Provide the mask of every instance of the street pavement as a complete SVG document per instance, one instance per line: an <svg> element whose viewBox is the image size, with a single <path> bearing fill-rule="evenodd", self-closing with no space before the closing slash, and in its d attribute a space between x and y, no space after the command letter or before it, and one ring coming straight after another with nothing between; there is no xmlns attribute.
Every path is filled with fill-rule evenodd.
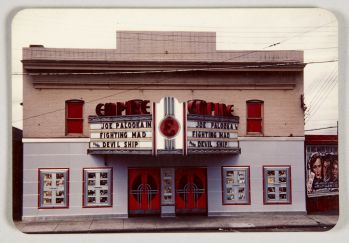
<svg viewBox="0 0 349 243"><path fill-rule="evenodd" d="M220 217L194 216L179 216L171 218L149 217L125 218L83 218L75 217L69 220L31 221L19 221L15 222L16 227L21 231L25 233L96 233L149 232L196 232L200 231L227 232L241 232L286 231L325 231L329 230L335 226L338 219L338 215L332 214L313 214L309 215L301 213L237 213L236 215Z"/></svg>

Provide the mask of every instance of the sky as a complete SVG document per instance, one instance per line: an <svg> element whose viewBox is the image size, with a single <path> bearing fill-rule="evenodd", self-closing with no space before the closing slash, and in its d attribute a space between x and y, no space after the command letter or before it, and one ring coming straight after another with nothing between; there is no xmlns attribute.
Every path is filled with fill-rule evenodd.
<svg viewBox="0 0 349 243"><path fill-rule="evenodd" d="M57 48L93 48L112 49L116 48L116 31L127 30L160 31L211 31L216 32L217 40L217 50L304 50L304 60L307 64L304 71L304 95L307 108L305 130L336 126L338 119L338 25L335 15L325 10L316 8L272 9L230 9L226 8L214 9L181 9L28 9L18 12L12 21L12 122L15 127L22 128L22 75L22 66L21 61L22 47L27 47L31 44L41 44L46 47ZM336 134L337 128L332 128L305 132L309 134Z"/></svg>

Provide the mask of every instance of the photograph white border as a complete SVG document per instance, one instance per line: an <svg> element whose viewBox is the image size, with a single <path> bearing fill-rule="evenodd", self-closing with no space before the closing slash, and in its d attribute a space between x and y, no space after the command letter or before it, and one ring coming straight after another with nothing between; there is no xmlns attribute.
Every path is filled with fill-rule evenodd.
<svg viewBox="0 0 349 243"><path fill-rule="evenodd" d="M339 46L340 50L339 77L339 112L340 116L339 133L339 157L342 162L341 167L342 174L349 174L349 166L345 163L348 159L349 147L347 143L348 127L348 113L345 108L349 107L349 103L345 95L349 93L348 76L345 70L348 66L348 53L347 49L349 16L348 10L349 2L345 0L336 0L330 1L324 0L264 1L249 1L237 0L233 2L229 1L214 1L204 0L200 1L180 0L176 1L172 0L165 3L159 0L142 1L138 0L130 2L126 0L120 1L107 0L101 1L63 0L59 2L52 0L43 1L35 0L13 0L11 1L1 1L0 5L1 21L1 40L0 91L1 116L0 129L0 156L1 160L0 178L2 178L0 189L2 196L0 202L0 236L3 242L46 242L52 240L52 236L43 234L37 235L26 235L16 229L12 221L12 201L7 199L12 198L11 138L11 77L10 73L11 67L11 21L16 12L27 7L43 7L47 8L58 7L62 8L79 7L99 8L104 7L148 7L232 7L320 7L332 11L337 17L339 24ZM64 240L66 242L93 242L113 239L120 242L127 241L134 242L138 241L147 242L153 242L161 239L172 242L180 241L185 242L210 242L214 241L225 242L239 241L258 242L268 242L275 241L275 237L280 237L279 233L201 233L150 234L138 233L112 234L75 234L69 235L63 234L54 236L56 241ZM340 180L341 189L340 194L341 207L339 223L331 232L298 233L288 232L287 237L283 238L283 242L294 242L300 240L306 242L339 242L347 237L349 229L348 222L348 209L344 208L344 202L348 202L348 179L341 175Z"/></svg>

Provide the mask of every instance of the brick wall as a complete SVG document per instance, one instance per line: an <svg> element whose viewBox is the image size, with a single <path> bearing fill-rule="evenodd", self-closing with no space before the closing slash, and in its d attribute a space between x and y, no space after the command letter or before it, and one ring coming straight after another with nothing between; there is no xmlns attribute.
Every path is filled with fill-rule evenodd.
<svg viewBox="0 0 349 243"><path fill-rule="evenodd" d="M182 102L194 99L202 99L207 101L218 102L228 104L234 104L235 110L235 115L240 116L239 136L246 136L246 100L257 99L264 101L264 136L304 136L303 112L301 108L301 95L303 91L302 78L302 73L298 73L296 78L299 78L294 89L257 89L252 87L241 89L237 88L233 89L196 89L184 90L174 87L171 90L167 89L131 89L127 90L117 89L111 89L106 85L101 86L97 89L80 88L50 89L37 89L33 87L32 82L33 76L26 76L24 82L24 137L65 137L65 101L71 99L81 99L85 101L84 110L84 136L89 136L87 119L88 115L95 115L95 108L98 103L125 101L132 99L148 99L154 102L158 102L163 96L174 96ZM258 79L258 73L254 73L256 79Z"/></svg>
<svg viewBox="0 0 349 243"><path fill-rule="evenodd" d="M95 114L95 107L99 103L122 101L133 99L148 99L155 103L165 96L174 96L182 102L193 99L203 99L207 101L234 104L235 108L235 115L240 116L239 136L246 136L246 101L253 99L264 100L264 136L304 136L303 110L301 108L301 96L303 92L303 66L293 67L287 67L288 62L303 63L303 51L216 51L215 32L142 32L124 31L117 33L117 49L77 49L32 47L23 49L24 72L34 75L24 75L23 82L23 108L24 116L23 133L25 138L46 137L65 137L65 101L71 99L81 99L85 101L84 110L84 132L82 136L89 137L87 117ZM134 67L135 61L141 61L145 64L150 63L161 69L162 62L170 61L177 65L194 63L202 65L220 64L254 63L258 66L252 70L248 68L231 71L223 71L149 74L133 75L104 74L92 75L75 75L71 73L82 71L97 72L104 70L112 71L121 69L117 62L124 62L125 68L131 70L139 70L139 63ZM268 69L259 70L258 65L271 63L287 65L275 66ZM46 74L67 72L71 75L48 75Z"/></svg>

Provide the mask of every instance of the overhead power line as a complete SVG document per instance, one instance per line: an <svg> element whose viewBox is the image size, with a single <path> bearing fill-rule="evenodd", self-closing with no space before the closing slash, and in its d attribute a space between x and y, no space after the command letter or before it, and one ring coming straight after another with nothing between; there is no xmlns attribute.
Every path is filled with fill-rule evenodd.
<svg viewBox="0 0 349 243"><path fill-rule="evenodd" d="M150 33L144 32L139 32L138 34L135 30L134 35L137 37L123 36L117 36L117 39L136 40L156 42L161 42L163 43L168 42L179 41L185 43L185 42L194 43L207 43L205 44L214 43L219 44L219 43L242 44L246 45L247 44L267 44L263 49L263 50L267 48L274 47L283 43L289 40L303 35L312 32L317 29L325 27L335 21L332 21L323 25L317 26L307 30L300 33L295 31L296 34L278 41L271 44L268 44L268 42L255 42L257 41L249 42L245 41L241 42L231 41L217 41L216 39L212 41L204 40L200 40L196 38L199 36L189 36L185 35L175 34L175 33L179 31L172 31L176 32L172 34L161 33L161 31L155 31ZM240 36L242 37L232 36L238 38L271 38L269 34L267 37L258 36L252 37L254 36ZM208 38L213 37L217 38L216 36L210 35L199 35L203 38L208 37ZM161 39L156 36L166 37L169 39ZM278 38L280 37L272 36L272 38ZM242 55L250 55L246 53ZM334 38L338 35L333 35ZM145 37L151 37L149 38L143 38Z"/></svg>
<svg viewBox="0 0 349 243"><path fill-rule="evenodd" d="M250 68L252 69L257 68L280 67L294 65L299 65L314 64L321 63L336 62L339 60L326 60L328 61L298 62L290 62L286 63L286 62L272 64L252 65L246 65L217 68L210 67L200 68L195 69L195 68L184 69L166 70L161 70L139 71L115 71L93 72L68 72L70 73L64 72L46 72L24 73L14 73L11 75L27 75L31 76L50 75L101 75L124 74L139 74L162 73L173 73L182 72L205 71L227 71L231 70L240 69ZM208 62L207 65L212 64L212 62Z"/></svg>
<svg viewBox="0 0 349 243"><path fill-rule="evenodd" d="M225 40L227 41L219 40L215 39L211 41L203 40L195 40L193 37L192 39L188 36L187 38L186 36L181 39L174 37L170 39L165 39L147 38L125 37L120 37L116 39L119 39L129 41L140 41L145 42L143 41L156 42L160 44L177 42L184 43L192 43L197 44L195 43L206 44L259 44L267 44L271 42L259 40L261 41L251 40L247 41L249 40L236 41L236 39L251 39L249 38L255 39L257 38L256 37L249 37L251 38L243 37L231 37L235 39L231 41ZM337 36L334 35L333 37L323 40L321 43L336 43L337 41ZM267 36L265 37L257 37L258 38L271 39L276 39L281 37L275 37ZM267 47L275 46L274 42L272 45L268 45ZM296 44L299 43L305 43L303 42L292 42ZM200 36L200 38L202 37L204 36ZM316 38L318 37L314 37L312 38Z"/></svg>
<svg viewBox="0 0 349 243"><path fill-rule="evenodd" d="M328 23L323 25L317 26L311 29L301 33L295 35L285 39L279 41L266 46L263 48L262 49L262 50L282 44L284 42L296 37L298 37L305 34L320 28L325 27L325 26L330 24L334 22L335 20L329 22ZM258 51L252 51L247 53L236 57L226 59L225 61L227 61L241 57L249 55Z"/></svg>
<svg viewBox="0 0 349 243"><path fill-rule="evenodd" d="M334 128L337 128L339 126L327 126L329 127L324 127L312 129L307 129L304 131L313 131L322 130Z"/></svg>
<svg viewBox="0 0 349 243"><path fill-rule="evenodd" d="M120 91L109 95L93 99L85 101L85 104L87 104L101 100L111 97L115 96L129 92L133 91L136 89L140 89L148 87L143 85L142 86L138 86L131 89L125 90ZM58 109L42 113L35 115L29 116L19 120L13 121L13 123L17 123L26 120L42 116L44 115L53 113L66 110L64 109L66 108L60 108ZM173 78L171 76L170 78L166 78L156 81L156 83L159 83Z"/></svg>
<svg viewBox="0 0 349 243"><path fill-rule="evenodd" d="M318 29L326 26L334 22L336 20L332 20L334 21L331 21L326 24L315 27L300 33L296 34L292 36L279 41L280 42L275 43L270 46L271 47L282 44L283 43L290 40L291 39L296 38L303 35L311 32Z"/></svg>
<svg viewBox="0 0 349 243"><path fill-rule="evenodd" d="M69 75L76 74L110 74L115 73L119 74L136 73L148 73L171 72L196 71L215 70L219 69L209 67L202 69L190 69L158 71L133 72L113 72L91 73L67 73ZM294 35L290 37L268 45L262 48L262 50L279 45L288 40L305 34L315 30L323 27L333 22L333 21L324 25L318 26L304 32ZM336 62L339 60L327 60L329 61L314 62L316 61L305 63L292 62L290 63L277 63L272 65L281 66L299 64L310 64L321 63L332 62ZM66 108L63 108L52 111L46 112L41 114L30 116L17 121L14 121L15 123L21 121L37 117L59 111L62 111ZM133 91L134 90L125 90L114 94L85 102L89 103L109 97L121 94L122 93ZM226 62L233 59L252 54L253 53L261 51L259 50L257 51L246 52L241 55L226 59L220 62ZM271 65L246 65L240 68L253 68L268 67L266 66L272 67ZM37 75L67 75L66 73L38 73L34 75ZM28 73L15 73L11 75L33 75ZM218 70L228 70L237 67L232 67L230 68L221 68ZM195 40L195 41L189 40L189 42L199 42ZM207 41L203 43L211 43ZM152 41L154 39L148 39ZM218 43L215 40L214 43ZM138 89L142 89L139 86ZM207 64L212 64L211 62ZM160 82L165 80L161 80ZM163 41L165 40L160 40Z"/></svg>
<svg viewBox="0 0 349 243"><path fill-rule="evenodd" d="M124 90L110 95L87 101L84 103L89 103L93 102L107 98L118 95L128 92L133 91L136 89L141 89L147 86L140 86L136 87L131 90ZM40 114L27 117L20 120L14 121L14 123L33 118L52 113L60 111L62 111L66 108L62 108L60 109L59 109L43 113ZM77 75L84 74L114 74L112 73L121 74L127 74L131 73L133 74L135 72L105 72L101 73L73 73ZM45 73L45 75L67 75L67 73ZM200 70L217 70L213 68L209 69L205 68L207 69L185 69L185 71ZM172 77L168 77L170 78L167 78L156 81L157 84L166 80L172 79ZM177 72L180 70L170 70L166 72ZM36 75L44 75L44 73L36 73ZM262 65L258 66L251 66L254 67L259 67L264 66ZM218 70L226 70L225 68L221 68ZM149 71L145 72L140 72L143 73L149 73ZM154 71L157 72L165 72L163 71ZM269 66L271 65L263 65L265 66ZM21 75L26 75L24 74L18 74ZM336 60L332 60L330 61L334 61Z"/></svg>
<svg viewBox="0 0 349 243"><path fill-rule="evenodd" d="M166 54L171 55L186 55L184 54L192 55L213 54L218 54L231 53L232 51L235 53L242 52L246 52L246 50L218 50L214 51L210 51L190 52L172 52L170 51ZM155 54L163 55L166 53L162 52L126 52L118 51L119 50L117 49L107 49L110 50L114 50L118 52L113 53L115 54L122 55L122 54L145 55L157 55ZM293 48L283 49L283 51L302 51L313 50L334 49L338 49L338 46L330 46L332 47L328 47L308 48ZM96 51L94 50L80 50L75 48L71 48L74 49L74 53L77 53L82 54L80 53L91 54L96 53ZM15 48L11 50L14 51L22 52L23 50L22 48L18 49Z"/></svg>
<svg viewBox="0 0 349 243"><path fill-rule="evenodd" d="M308 112L308 114L312 107L320 101L322 96L323 96L323 92L325 92L327 91L329 86L336 77L337 75L337 73L335 69L334 68L330 74L324 79L319 82L318 83L317 81L318 85L312 88L311 91L308 92L307 96L310 97L312 93L316 93L315 94L309 102L307 102Z"/></svg>
<svg viewBox="0 0 349 243"><path fill-rule="evenodd" d="M322 105L326 100L329 95L332 91L335 86L336 86L337 82L337 75L336 74L332 75L332 78L327 81L325 86L323 88L318 94L318 98L317 98L316 102L310 111L310 112L307 113L305 119L305 123L307 123L318 111Z"/></svg>
<svg viewBox="0 0 349 243"><path fill-rule="evenodd" d="M22 121L38 117L49 114L65 110L65 108L60 108L58 109L42 113L35 115L29 116L19 120L13 121L13 123L15 123L22 122ZM119 92L106 96L91 100L87 101L84 102L87 103L87 104L93 102L104 99L110 97L118 95L132 91L134 90L124 90ZM137 87L140 88L142 87Z"/></svg>
<svg viewBox="0 0 349 243"><path fill-rule="evenodd" d="M321 102L315 109L306 119L305 123L307 123L319 110L321 106L327 98L332 91L333 89L336 85L336 83L334 83L329 89L327 93L326 93L321 101Z"/></svg>
<svg viewBox="0 0 349 243"><path fill-rule="evenodd" d="M318 78L311 80L310 86L309 84L305 89L305 93L307 93L307 97L305 98L308 98L312 96L312 94L316 93L315 90L316 92L319 86L327 79L323 79L318 80ZM334 63L332 69L331 69L332 71L327 74L327 78L337 69L338 69L338 67L337 63Z"/></svg>

